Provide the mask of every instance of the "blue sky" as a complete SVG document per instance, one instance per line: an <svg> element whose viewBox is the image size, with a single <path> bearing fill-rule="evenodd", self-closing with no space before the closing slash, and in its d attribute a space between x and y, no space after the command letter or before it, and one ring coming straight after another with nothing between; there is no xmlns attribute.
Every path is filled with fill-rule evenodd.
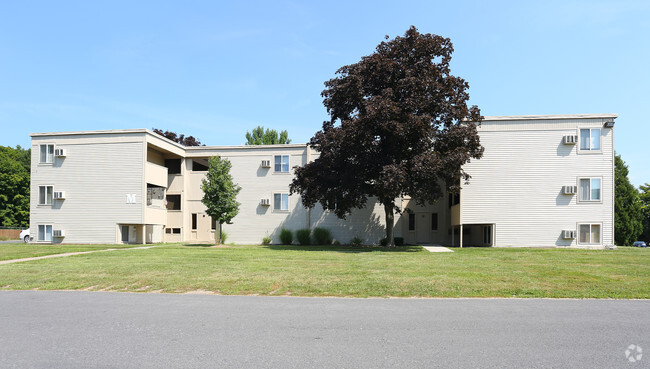
<svg viewBox="0 0 650 369"><path fill-rule="evenodd" d="M650 100L650 2L645 1L445 1L406 1L248 2L192 1L176 2L154 1L3 1L0 6L0 146L30 146L29 132L39 132L156 127L193 135L208 145L242 145L246 131L259 125L280 130L287 129L294 143L307 142L327 117L320 95L325 81L333 77L338 68L371 53L384 36L401 35L413 24L422 32L450 37L455 47L451 72L469 81L471 100L487 115L617 113L616 148L630 167L630 178L635 186L650 181L650 129L644 112Z"/></svg>

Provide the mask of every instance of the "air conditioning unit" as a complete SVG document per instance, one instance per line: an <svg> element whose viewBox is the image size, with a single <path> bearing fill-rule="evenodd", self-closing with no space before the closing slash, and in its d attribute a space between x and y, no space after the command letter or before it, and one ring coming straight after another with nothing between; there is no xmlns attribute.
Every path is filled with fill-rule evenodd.
<svg viewBox="0 0 650 369"><path fill-rule="evenodd" d="M265 206L270 206L270 199L264 198L266 199L261 199L260 201L260 205Z"/></svg>
<svg viewBox="0 0 650 369"><path fill-rule="evenodd" d="M57 191L53 192L53 198L56 199L65 199L65 191Z"/></svg>
<svg viewBox="0 0 650 369"><path fill-rule="evenodd" d="M575 230L563 230L563 238L566 239L575 239Z"/></svg>
<svg viewBox="0 0 650 369"><path fill-rule="evenodd" d="M65 237L65 231L63 230L53 230L53 237L58 237L60 238Z"/></svg>
<svg viewBox="0 0 650 369"><path fill-rule="evenodd" d="M269 168L271 167L270 160L262 160L261 163L261 167L265 168Z"/></svg>
<svg viewBox="0 0 650 369"><path fill-rule="evenodd" d="M571 195L576 194L577 190L577 186L573 185L575 186L563 186L563 193L567 195Z"/></svg>
<svg viewBox="0 0 650 369"><path fill-rule="evenodd" d="M60 149L55 149L55 156L58 157L65 157L66 155L66 151L67 150L63 149L58 148Z"/></svg>
<svg viewBox="0 0 650 369"><path fill-rule="evenodd" d="M570 145L575 144L578 142L578 136L576 135L565 135L563 139L563 143L566 144Z"/></svg>

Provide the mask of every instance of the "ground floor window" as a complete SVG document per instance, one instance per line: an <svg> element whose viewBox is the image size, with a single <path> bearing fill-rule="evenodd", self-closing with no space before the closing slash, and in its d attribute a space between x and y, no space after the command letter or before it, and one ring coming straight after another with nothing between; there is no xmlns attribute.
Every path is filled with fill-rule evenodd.
<svg viewBox="0 0 650 369"><path fill-rule="evenodd" d="M415 230L415 214L413 213L409 213L409 216L408 221L409 231L411 231Z"/></svg>
<svg viewBox="0 0 650 369"><path fill-rule="evenodd" d="M431 216L431 230L433 231L437 231L438 229L438 213L432 213Z"/></svg>
<svg viewBox="0 0 650 369"><path fill-rule="evenodd" d="M191 229L193 230L197 230L197 220L198 214L194 213L191 216Z"/></svg>
<svg viewBox="0 0 650 369"><path fill-rule="evenodd" d="M289 203L288 194L286 193L278 193L274 194L274 210L287 211L289 210Z"/></svg>
<svg viewBox="0 0 650 369"><path fill-rule="evenodd" d="M601 224L579 224L579 244L601 244Z"/></svg>
<svg viewBox="0 0 650 369"><path fill-rule="evenodd" d="M51 242L52 240L52 225L38 225L38 231L37 240L40 241L47 241Z"/></svg>
<svg viewBox="0 0 650 369"><path fill-rule="evenodd" d="M165 231L168 234L180 234L181 232L181 228L166 228Z"/></svg>

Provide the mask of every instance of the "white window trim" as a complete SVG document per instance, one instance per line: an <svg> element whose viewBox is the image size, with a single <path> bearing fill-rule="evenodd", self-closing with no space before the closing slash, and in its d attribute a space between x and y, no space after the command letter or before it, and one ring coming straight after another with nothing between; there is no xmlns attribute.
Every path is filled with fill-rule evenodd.
<svg viewBox="0 0 650 369"><path fill-rule="evenodd" d="M55 159L55 157L54 153L56 148L54 144L52 143L40 143L38 147L38 164L48 165L52 165ZM49 157L50 161L47 161L48 157L46 153L46 161L42 162L41 159L41 146L52 146L52 155Z"/></svg>
<svg viewBox="0 0 650 369"><path fill-rule="evenodd" d="M52 205L54 201L54 189L53 185L45 184L47 185L40 185L38 186L37 199L37 205L40 206L52 206ZM40 203L40 189L41 187L45 187L46 195L47 198L47 187L51 187L52 189L52 197L50 203Z"/></svg>
<svg viewBox="0 0 650 369"><path fill-rule="evenodd" d="M274 154L273 157L272 161L273 173L276 174L280 174L285 175L290 173L291 171L291 155L289 154ZM281 171L283 170L277 171L275 168L275 158L278 156L283 157L287 155L287 159L288 167L287 171ZM279 169L282 169L282 164L281 164L281 168ZM281 163L282 163L282 158L281 159Z"/></svg>
<svg viewBox="0 0 650 369"><path fill-rule="evenodd" d="M291 200L288 192L285 192L277 191L273 193L273 202L272 206L273 206L272 210L273 212L282 213L289 213L291 208ZM276 209L275 206L275 195L281 195L280 202L280 207L282 207L282 195L287 195L287 209Z"/></svg>
<svg viewBox="0 0 650 369"><path fill-rule="evenodd" d="M579 245L587 245L594 246L603 245L603 223L601 222L581 222L576 224L576 243ZM580 242L580 225L590 225L590 229L589 236L591 241L591 226L596 225L600 226L600 242L598 243L584 243Z"/></svg>
<svg viewBox="0 0 650 369"><path fill-rule="evenodd" d="M54 228L53 224L38 224L36 227L36 241L39 242L53 242L54 239L53 234ZM46 233L47 227L48 226L50 226L52 234L51 236L51 240L41 239L37 238L39 237L39 227L41 226L45 227L45 230L44 234Z"/></svg>
<svg viewBox="0 0 650 369"><path fill-rule="evenodd" d="M576 145L577 147L577 153L580 154L602 154L603 150L603 128L601 127L586 126L584 127L578 127L577 129L577 133L578 141ZM598 150L587 150L581 149L581 137L580 130L582 129L590 129L590 137L591 135L591 130L594 129L600 129L600 134L599 138L600 142L600 149Z"/></svg>
<svg viewBox="0 0 650 369"><path fill-rule="evenodd" d="M595 204L601 204L603 201L603 192L604 192L603 188L604 186L603 177L596 176L588 177L590 176L586 176L582 177L578 177L576 183L578 191L577 192L577 202L579 203L586 204L590 203ZM591 189L591 180L594 179L600 179L601 186L600 189L600 199L598 200L582 200L582 193L580 185L580 180L582 179L589 179L590 181L590 191ZM590 196L591 198L591 193Z"/></svg>

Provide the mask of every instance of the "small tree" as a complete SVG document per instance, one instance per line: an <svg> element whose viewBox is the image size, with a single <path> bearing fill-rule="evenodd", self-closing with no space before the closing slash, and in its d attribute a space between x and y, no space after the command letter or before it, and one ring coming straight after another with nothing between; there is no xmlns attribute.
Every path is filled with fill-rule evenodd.
<svg viewBox="0 0 650 369"><path fill-rule="evenodd" d="M209 161L209 165L206 178L202 180L202 189L204 193L202 202L207 208L207 214L219 222L219 243L222 243L222 224L230 222L238 213L240 203L236 201L236 197L242 188L232 181L234 180L230 174L231 164L229 160L218 157L211 157Z"/></svg>
<svg viewBox="0 0 650 369"><path fill-rule="evenodd" d="M288 144L292 141L288 137L288 133L285 129L279 133L275 130L267 129L265 130L263 126L258 126L251 131L246 133L246 137L247 141L246 145L263 145L284 144Z"/></svg>
<svg viewBox="0 0 650 369"><path fill-rule="evenodd" d="M321 153L317 159L295 170L296 176L290 187L291 192L300 194L304 205L311 208L318 202L326 209L332 210L342 219L354 209L365 207L369 196L373 196L384 207L386 222L386 237L389 246L394 246L393 227L394 223L395 199L408 195L421 205L434 202L443 196L445 191L458 192L462 180L468 180L470 176L461 169L471 158L480 158L483 152L476 126L482 120L477 106L467 107L469 84L461 78L451 75L449 65L453 48L450 40L437 35L421 34L412 26L404 36L380 43L373 54L364 57L357 63L342 67L337 71L338 77L325 82L326 89L321 93L330 118L309 142L310 146Z"/></svg>
<svg viewBox="0 0 650 369"><path fill-rule="evenodd" d="M646 242L650 242L650 184L646 182L645 184L639 187L640 192L639 196L641 201L643 214L644 214L642 239L643 238Z"/></svg>
<svg viewBox="0 0 650 369"><path fill-rule="evenodd" d="M628 175L628 169L620 155L615 155L615 241L617 245L626 246L632 245L643 231L643 215L642 206L637 189L629 182Z"/></svg>

